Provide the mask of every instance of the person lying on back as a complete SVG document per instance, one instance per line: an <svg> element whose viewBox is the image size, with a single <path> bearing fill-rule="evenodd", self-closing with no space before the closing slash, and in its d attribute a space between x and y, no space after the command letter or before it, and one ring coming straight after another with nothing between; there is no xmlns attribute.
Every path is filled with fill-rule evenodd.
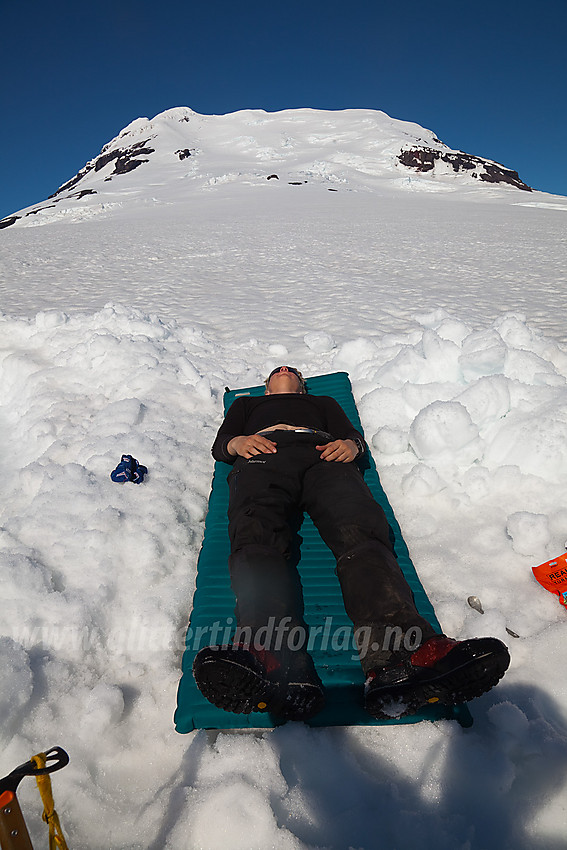
<svg viewBox="0 0 567 850"><path fill-rule="evenodd" d="M238 397L231 406L212 446L214 458L234 465L229 475L229 523L231 584L236 597L237 632L232 645L206 647L196 654L193 670L196 682L205 697L220 708L239 713L266 710L283 719L306 720L324 708L324 689L307 648L308 630L303 618L303 602L297 574L289 561L297 515L306 510L334 556L346 611L352 621L365 681L364 706L371 715L380 719L414 713L430 701L453 705L479 696L499 681L510 663L506 645L494 638L457 641L438 633L417 611L412 593L392 550L389 527L384 513L369 490L355 461L367 451L364 439L332 397L309 395L301 373L292 366L275 368L266 381L265 397Z"/></svg>

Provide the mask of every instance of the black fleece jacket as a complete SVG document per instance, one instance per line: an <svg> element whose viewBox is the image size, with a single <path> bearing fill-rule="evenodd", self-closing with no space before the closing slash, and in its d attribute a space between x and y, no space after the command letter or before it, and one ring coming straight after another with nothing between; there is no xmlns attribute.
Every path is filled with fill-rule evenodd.
<svg viewBox="0 0 567 850"><path fill-rule="evenodd" d="M335 439L362 439L362 435L354 427L336 400L332 397L293 393L285 393L258 397L244 396L236 399L228 410L225 419L218 432L212 448L213 457L217 460L233 464L237 458L228 453L227 445L234 436L250 435L276 424L286 424L299 427L307 427L328 433Z"/></svg>

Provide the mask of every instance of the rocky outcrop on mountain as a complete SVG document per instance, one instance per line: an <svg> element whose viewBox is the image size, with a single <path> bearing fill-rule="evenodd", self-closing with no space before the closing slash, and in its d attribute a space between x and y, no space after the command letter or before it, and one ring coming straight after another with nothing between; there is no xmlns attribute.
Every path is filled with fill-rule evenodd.
<svg viewBox="0 0 567 850"><path fill-rule="evenodd" d="M0 229L6 228L16 223L21 217L16 215L14 216L10 216L0 220Z"/></svg>
<svg viewBox="0 0 567 850"><path fill-rule="evenodd" d="M137 142L126 148L117 148L109 151L110 144L105 146L98 157L88 162L75 176L60 187L52 194L47 197L56 203L62 200L79 200L88 195L98 194L96 190L92 188L83 189L76 192L68 192L73 188L89 174L98 172L114 161L114 170L105 178L105 182L111 180L115 176L125 174L132 171L148 161L147 156L155 152L155 148L149 147L149 140ZM0 229L7 228L23 217L18 215L5 218L0 221ZM25 217L35 215L53 207L54 203L50 205L41 205L26 213Z"/></svg>
<svg viewBox="0 0 567 850"><path fill-rule="evenodd" d="M80 200L85 196L97 194L96 190L89 188L65 195L58 198L53 195L49 197L54 200L52 204L40 206L32 209L23 215L17 215L8 217L0 220L0 230L10 226L23 217L27 217L36 215L46 210L55 208L56 204L64 200Z"/></svg>
<svg viewBox="0 0 567 850"><path fill-rule="evenodd" d="M110 180L113 176L128 173L149 160L141 159L137 157L154 153L155 149L148 146L148 140L136 143L125 149L117 149L108 151L108 146L102 149L101 153L96 159L92 160L78 172L76 176L62 186L48 198L53 198L75 186L90 172L98 172L111 162L115 161L115 167L111 174L105 179Z"/></svg>
<svg viewBox="0 0 567 850"><path fill-rule="evenodd" d="M411 147L402 149L398 157L399 162L406 167L422 173L434 171L438 163L444 163L452 168L455 173L464 172L469 172L471 177L490 183L501 183L508 184L525 191L532 191L532 189L520 179L518 173L497 163L459 151L440 150L427 147Z"/></svg>

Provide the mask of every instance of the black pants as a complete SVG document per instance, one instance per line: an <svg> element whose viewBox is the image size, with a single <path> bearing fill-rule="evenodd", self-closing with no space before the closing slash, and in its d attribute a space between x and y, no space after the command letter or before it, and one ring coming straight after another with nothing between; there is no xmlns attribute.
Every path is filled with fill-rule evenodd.
<svg viewBox="0 0 567 850"><path fill-rule="evenodd" d="M360 660L364 670L388 661L395 635L420 634L425 641L435 630L417 612L412 594L392 551L387 520L382 509L374 499L355 463L323 461L314 446L328 441L316 435L277 431L266 435L277 444L277 454L259 454L251 459L238 458L229 476L230 497L228 510L231 553L229 561L232 585L237 601L237 624L255 631L266 626L273 617L276 622L288 617L290 626L303 625L303 606L299 577L290 563L296 519L304 511L310 515L322 538L334 554L346 611L356 630L365 635L365 651Z"/></svg>

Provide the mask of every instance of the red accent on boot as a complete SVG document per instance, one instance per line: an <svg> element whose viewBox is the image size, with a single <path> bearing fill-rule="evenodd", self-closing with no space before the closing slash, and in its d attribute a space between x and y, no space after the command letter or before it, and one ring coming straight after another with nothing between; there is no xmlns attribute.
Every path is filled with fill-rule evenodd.
<svg viewBox="0 0 567 850"><path fill-rule="evenodd" d="M412 666L419 667L433 667L437 662L443 658L455 647L459 644L459 641L447 637L443 635L436 635L429 639L424 643L412 654L410 659Z"/></svg>
<svg viewBox="0 0 567 850"><path fill-rule="evenodd" d="M258 659L268 674L269 674L277 670L281 667L281 662L273 652L265 649L257 649L254 647L243 644L239 646L248 651Z"/></svg>

